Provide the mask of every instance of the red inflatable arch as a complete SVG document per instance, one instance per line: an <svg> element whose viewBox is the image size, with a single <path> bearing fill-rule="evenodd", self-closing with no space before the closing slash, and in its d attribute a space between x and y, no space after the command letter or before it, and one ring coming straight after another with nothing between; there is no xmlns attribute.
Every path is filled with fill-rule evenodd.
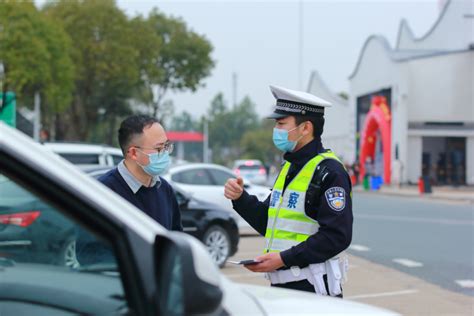
<svg viewBox="0 0 474 316"><path fill-rule="evenodd" d="M383 149L383 154L384 172L383 177L384 183L389 184L391 181L391 116L390 111L387 105L386 98L382 96L373 96L371 107L366 117L363 129L361 133L360 156L359 160L360 168L360 179L363 180L365 173L365 164L367 157L371 157L373 162L374 161L376 138L378 129L380 132Z"/></svg>

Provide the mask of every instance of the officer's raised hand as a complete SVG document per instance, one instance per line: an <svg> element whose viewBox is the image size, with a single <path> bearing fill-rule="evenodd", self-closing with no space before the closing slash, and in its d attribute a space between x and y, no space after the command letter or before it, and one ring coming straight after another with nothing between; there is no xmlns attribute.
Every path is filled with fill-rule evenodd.
<svg viewBox="0 0 474 316"><path fill-rule="evenodd" d="M240 176L236 179L228 179L225 185L224 189L224 193L225 197L231 200L236 200L242 195L244 186L243 180Z"/></svg>

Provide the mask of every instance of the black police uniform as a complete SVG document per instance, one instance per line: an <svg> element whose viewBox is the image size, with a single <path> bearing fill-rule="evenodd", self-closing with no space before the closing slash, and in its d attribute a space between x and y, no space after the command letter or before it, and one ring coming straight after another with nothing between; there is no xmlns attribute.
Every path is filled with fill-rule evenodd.
<svg viewBox="0 0 474 316"><path fill-rule="evenodd" d="M308 189L305 204L306 215L318 221L320 226L318 232L311 236L305 241L280 253L286 269L292 266L303 268L311 264L324 262L346 249L351 244L353 219L351 193L352 189L349 176L341 163L333 159L326 159L320 163L321 169L324 169L323 173L316 171L311 183L320 186L319 192L310 192L313 188ZM264 237L266 230L270 196L263 202L244 191L240 198L232 202L234 209L260 234ZM318 137L297 151L285 153L284 158L292 164L285 180L285 189L306 163L317 155L326 151ZM334 187L342 188L345 192L346 199L344 208L336 211L328 202L324 193ZM276 284L272 286L315 292L314 286L305 280L281 284ZM324 279L328 290L326 274Z"/></svg>

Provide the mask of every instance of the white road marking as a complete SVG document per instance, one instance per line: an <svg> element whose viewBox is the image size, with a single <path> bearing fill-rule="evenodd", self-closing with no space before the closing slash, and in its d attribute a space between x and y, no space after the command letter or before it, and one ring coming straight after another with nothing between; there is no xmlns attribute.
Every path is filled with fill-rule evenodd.
<svg viewBox="0 0 474 316"><path fill-rule="evenodd" d="M224 275L227 277L232 278L249 277L255 277L264 278L263 274L259 273L251 272L250 271L247 273L225 273Z"/></svg>
<svg viewBox="0 0 474 316"><path fill-rule="evenodd" d="M394 262L402 265L408 267L412 268L417 267L422 267L423 265L423 263L414 261L409 259L401 258L396 258L392 260Z"/></svg>
<svg viewBox="0 0 474 316"><path fill-rule="evenodd" d="M370 251L370 248L367 247L362 245L354 244L349 246L349 249L357 251Z"/></svg>
<svg viewBox="0 0 474 316"><path fill-rule="evenodd" d="M474 280L470 280L471 279L467 280L456 280L455 282L460 286L464 288L474 288Z"/></svg>
<svg viewBox="0 0 474 316"><path fill-rule="evenodd" d="M371 220L381 220L401 222L421 223L440 224L452 225L469 226L474 226L474 221L464 220L457 220L446 218L431 218L417 217L405 216L383 215L361 214L357 214L358 219L359 218Z"/></svg>
<svg viewBox="0 0 474 316"><path fill-rule="evenodd" d="M258 256L263 255L263 250L256 250L256 251L243 252L239 252L233 257L231 258L243 257L247 259L248 257L252 257L253 258ZM243 260L245 259L240 259ZM263 249L263 245L262 248Z"/></svg>
<svg viewBox="0 0 474 316"><path fill-rule="evenodd" d="M410 289L412 290L404 290L400 291L386 292L370 294L366 294L351 296L344 296L344 299L349 299L354 300L368 298L374 298L392 296L403 295L416 293L419 291L415 289Z"/></svg>

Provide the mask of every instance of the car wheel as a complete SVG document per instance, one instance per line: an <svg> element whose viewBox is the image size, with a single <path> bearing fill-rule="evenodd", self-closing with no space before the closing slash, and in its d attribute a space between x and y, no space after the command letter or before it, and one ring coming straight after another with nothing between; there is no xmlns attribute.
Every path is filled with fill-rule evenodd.
<svg viewBox="0 0 474 316"><path fill-rule="evenodd" d="M61 261L63 266L69 267L74 269L79 267L80 265L77 259L76 245L76 241L74 240L68 240L70 241L66 242L61 255Z"/></svg>
<svg viewBox="0 0 474 316"><path fill-rule="evenodd" d="M213 225L206 231L203 238L203 242L206 246L214 262L221 268L224 266L229 255L230 249L230 239L228 233L221 226Z"/></svg>

